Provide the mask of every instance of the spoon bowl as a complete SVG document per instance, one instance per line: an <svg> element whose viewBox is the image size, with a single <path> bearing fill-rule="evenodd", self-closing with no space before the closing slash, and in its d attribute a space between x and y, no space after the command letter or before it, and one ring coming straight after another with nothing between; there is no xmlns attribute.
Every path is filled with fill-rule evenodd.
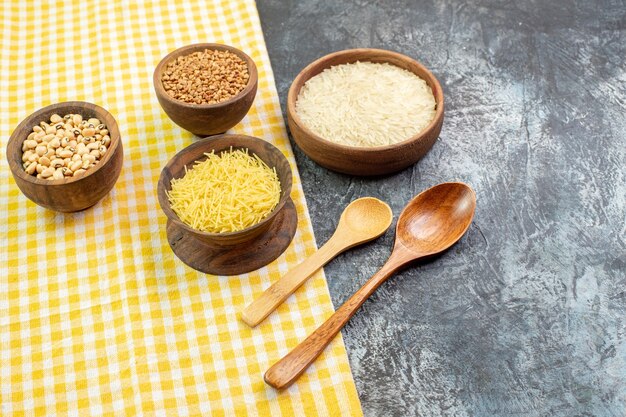
<svg viewBox="0 0 626 417"><path fill-rule="evenodd" d="M370 197L366 197L355 200L348 205L342 214L337 229L341 231L345 228L351 233L352 238L361 242L364 237L372 239L378 237L388 229L393 219L393 214L389 206L376 198Z"/></svg>
<svg viewBox="0 0 626 417"><path fill-rule="evenodd" d="M321 353L324 349L373 292L397 270L413 261L434 255L445 251L460 239L470 226L476 206L476 199L474 191L464 183L444 183L424 191L410 201L400 215L396 228L396 237L393 250L388 260L379 271L375 274L324 323L307 338L266 372L264 378L267 383L277 389L283 389L289 387Z"/></svg>
<svg viewBox="0 0 626 417"><path fill-rule="evenodd" d="M399 217L396 229L396 243L420 255L431 255L444 251L457 242L470 226L476 206L476 197L472 189L463 183L443 183L421 193L409 202Z"/></svg>

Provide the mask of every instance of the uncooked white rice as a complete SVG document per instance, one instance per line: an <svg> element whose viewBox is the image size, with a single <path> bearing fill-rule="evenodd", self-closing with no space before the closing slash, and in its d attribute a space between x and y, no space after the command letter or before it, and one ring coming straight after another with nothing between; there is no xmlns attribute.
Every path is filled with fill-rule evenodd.
<svg viewBox="0 0 626 417"><path fill-rule="evenodd" d="M434 119L436 103L432 92L424 80L408 71L386 63L355 62L357 63L333 66L308 80L301 89L296 102L296 112L306 127L323 138L339 144L360 147L377 147L396 143L406 140L424 129Z"/></svg>

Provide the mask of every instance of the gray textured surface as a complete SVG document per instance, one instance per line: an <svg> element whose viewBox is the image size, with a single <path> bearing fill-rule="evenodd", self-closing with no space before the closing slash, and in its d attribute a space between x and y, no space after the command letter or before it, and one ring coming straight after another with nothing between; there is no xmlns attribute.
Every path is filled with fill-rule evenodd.
<svg viewBox="0 0 626 417"><path fill-rule="evenodd" d="M401 0L348 2L258 0L258 5L283 107L290 82L305 65L325 53L352 47L380 47L404 52L426 64L443 83L447 109L442 135L430 153L413 168L386 178L368 179L351 178L324 170L295 149L318 244L327 241L345 204L358 197L372 195L388 201L397 215L413 195L437 182L463 180L474 186L479 200L475 221L467 236L451 251L435 261L406 270L383 285L346 327L344 336L364 412L368 416L494 416L517 415L544 416L626 416L626 72L626 5L623 1L587 2L543 1L410 2ZM334 302L338 306L386 261L394 234L390 232L376 242L341 256L325 268Z"/></svg>

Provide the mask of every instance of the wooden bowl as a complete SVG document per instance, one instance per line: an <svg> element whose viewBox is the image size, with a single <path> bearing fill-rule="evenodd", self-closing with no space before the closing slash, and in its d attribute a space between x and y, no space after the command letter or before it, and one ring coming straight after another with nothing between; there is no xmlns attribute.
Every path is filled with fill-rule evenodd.
<svg viewBox="0 0 626 417"><path fill-rule="evenodd" d="M269 143L258 138L242 135L220 135L200 140L185 148L173 157L162 170L157 188L159 204L170 221L178 228L207 244L216 247L225 247L237 245L251 241L268 230L289 199L292 185L292 175L289 163L281 151ZM185 166L188 170L193 166L195 161L206 159L205 153L225 151L231 149L242 149L247 148L251 154L255 154L259 157L271 168L275 167L281 186L281 194L279 202L272 212L260 222L240 231L224 233L210 233L197 230L182 222L171 208L166 192L171 190L171 180L185 175Z"/></svg>
<svg viewBox="0 0 626 417"><path fill-rule="evenodd" d="M410 57L391 51L376 49L351 49L333 53L318 59L302 70L293 81L288 94L287 105L288 124L293 138L302 151L321 166L342 173L361 176L371 176L389 174L403 169L415 163L431 148L438 137L441 130L444 116L444 99L442 89L434 75L421 64ZM318 136L306 127L296 113L296 102L302 86L311 78L332 66L357 62L388 63L407 70L424 79L433 92L436 103L436 115L428 126L416 135L396 144L376 147L356 147L337 144Z"/></svg>
<svg viewBox="0 0 626 417"><path fill-rule="evenodd" d="M24 195L37 204L46 208L61 212L73 212L82 210L94 205L112 189L120 174L123 161L123 148L117 123L111 114L103 108L94 104L80 101L73 101L49 105L33 113L21 122L14 131L9 140L6 150L7 159L15 182ZM81 176L54 180L40 179L26 173L22 164L22 146L27 137L32 131L33 126L39 125L40 121L49 121L50 116L56 113L62 116L69 114L79 114L86 118L94 117L106 124L111 140L108 150L98 164L88 170Z"/></svg>
<svg viewBox="0 0 626 417"><path fill-rule="evenodd" d="M158 100L166 114L178 125L196 135L201 137L223 133L234 126L242 120L249 110L256 95L258 80L257 68L253 60L245 53L233 47L225 45L212 43L199 43L185 46L175 50L163 58L157 66L153 75L153 82ZM174 99L167 94L161 81L162 75L169 63L181 56L187 55L206 49L224 51L228 51L240 57L247 65L249 76L248 84L239 94L225 101L215 104L193 104Z"/></svg>

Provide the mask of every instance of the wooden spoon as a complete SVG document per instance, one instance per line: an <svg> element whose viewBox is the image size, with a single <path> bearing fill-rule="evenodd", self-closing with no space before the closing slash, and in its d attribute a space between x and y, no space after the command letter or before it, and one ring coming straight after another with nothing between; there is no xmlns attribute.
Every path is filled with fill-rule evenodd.
<svg viewBox="0 0 626 417"><path fill-rule="evenodd" d="M381 284L400 268L410 262L438 254L450 247L459 240L470 226L476 206L476 199L474 191L464 183L443 183L424 191L411 200L404 209L399 218L396 229L396 237L393 250L386 264L375 274L324 323L307 338L266 372L264 378L267 383L277 389L282 389L291 385L319 355L364 302Z"/></svg>
<svg viewBox="0 0 626 417"><path fill-rule="evenodd" d="M341 216L335 232L332 236L317 252L295 267L271 286L258 298L243 310L241 317L244 322L253 328L258 324L305 282L308 277L340 253L355 246L372 240L382 235L389 227L393 219L393 213L387 204L373 197L365 197L353 201L346 207Z"/></svg>

